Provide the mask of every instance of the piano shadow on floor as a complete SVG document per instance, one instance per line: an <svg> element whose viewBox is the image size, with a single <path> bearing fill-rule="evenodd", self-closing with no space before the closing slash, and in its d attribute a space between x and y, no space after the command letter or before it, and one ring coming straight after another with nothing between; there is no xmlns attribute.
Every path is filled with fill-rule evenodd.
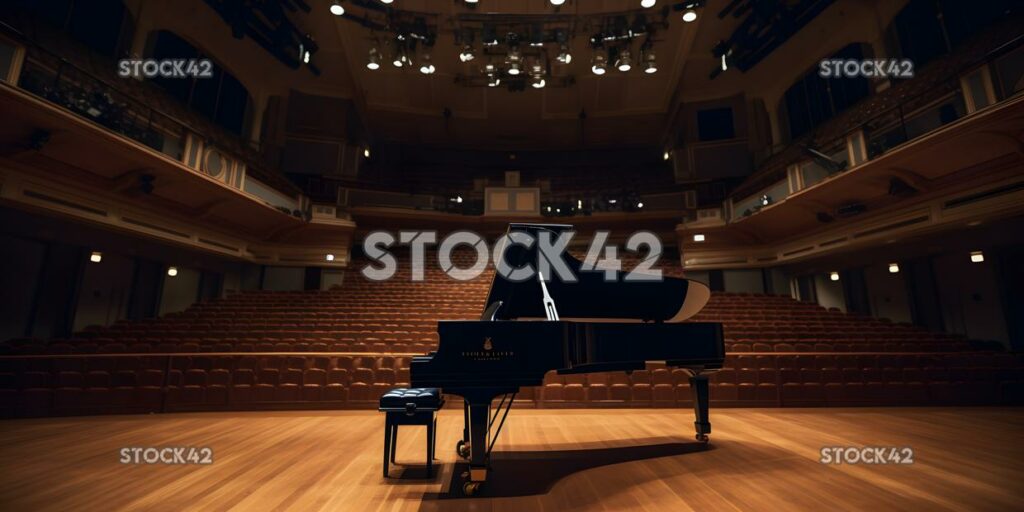
<svg viewBox="0 0 1024 512"><path fill-rule="evenodd" d="M701 452L712 450L715 446L694 442L679 442L677 438L661 437L657 438L633 440L630 446L605 447L573 450L495 451L491 458L491 471L487 482L474 497L514 497L547 494L558 481L572 474L593 468L620 463ZM455 464L446 492L425 494L423 500L463 498L461 474L469 469L468 463L460 461Z"/></svg>

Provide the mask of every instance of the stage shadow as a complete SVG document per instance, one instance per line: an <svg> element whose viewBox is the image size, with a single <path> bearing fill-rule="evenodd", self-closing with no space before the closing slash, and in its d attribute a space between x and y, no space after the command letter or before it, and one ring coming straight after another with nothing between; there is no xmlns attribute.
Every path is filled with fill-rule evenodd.
<svg viewBox="0 0 1024 512"><path fill-rule="evenodd" d="M389 484L420 484L433 482L438 480L443 473L445 465L439 461L432 468L428 476L426 465L410 465L392 464L388 480Z"/></svg>
<svg viewBox="0 0 1024 512"><path fill-rule="evenodd" d="M471 497L515 497L547 494L558 481L572 474L593 468L633 461L680 455L711 450L713 446L698 443L668 442L664 443L572 450L549 451L495 452L492 457L487 483ZM465 480L461 475L469 469L468 462L456 462L446 492L425 494L423 500L465 498L462 487Z"/></svg>

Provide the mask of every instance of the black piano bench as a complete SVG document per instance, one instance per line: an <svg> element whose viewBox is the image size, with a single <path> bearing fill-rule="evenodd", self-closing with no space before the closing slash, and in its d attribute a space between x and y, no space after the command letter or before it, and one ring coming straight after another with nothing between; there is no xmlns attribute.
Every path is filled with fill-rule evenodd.
<svg viewBox="0 0 1024 512"><path fill-rule="evenodd" d="M444 401L438 388L394 388L380 397L379 410L386 413L383 473L386 479L389 475L389 465L395 462L395 448L397 444L398 430L399 425L422 425L427 427L427 477L431 477L432 462L434 458L436 441L436 420L435 413L443 407Z"/></svg>

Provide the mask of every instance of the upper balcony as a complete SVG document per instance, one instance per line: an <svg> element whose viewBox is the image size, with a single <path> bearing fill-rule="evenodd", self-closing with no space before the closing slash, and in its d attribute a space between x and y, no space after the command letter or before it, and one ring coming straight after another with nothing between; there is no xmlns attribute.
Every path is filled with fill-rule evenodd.
<svg viewBox="0 0 1024 512"><path fill-rule="evenodd" d="M89 222L240 259L271 262L322 261L325 248L340 254L333 265L345 264L344 251L354 226L348 220L312 215L311 202L240 139L181 107L148 82L116 76L114 62L97 58L73 43L50 37L54 50L7 27L0 40L12 57L0 80L0 106L8 116L0 129L0 177L3 181L2 198L7 203Z"/></svg>
<svg viewBox="0 0 1024 512"><path fill-rule="evenodd" d="M814 132L768 157L720 208L703 210L676 228L690 268L773 265L928 231L1018 214L1024 182L1024 101L1020 70L1024 64L1024 38L1015 27L1005 26L985 34L963 49L921 70L917 76L868 98Z"/></svg>

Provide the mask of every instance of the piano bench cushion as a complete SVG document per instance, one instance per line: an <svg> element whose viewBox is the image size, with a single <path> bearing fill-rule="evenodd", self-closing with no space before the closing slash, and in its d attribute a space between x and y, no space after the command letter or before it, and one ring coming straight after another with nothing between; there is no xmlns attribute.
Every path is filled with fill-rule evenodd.
<svg viewBox="0 0 1024 512"><path fill-rule="evenodd" d="M439 410L443 404L439 388L395 388L380 396L379 410L405 410L411 405L416 410Z"/></svg>

